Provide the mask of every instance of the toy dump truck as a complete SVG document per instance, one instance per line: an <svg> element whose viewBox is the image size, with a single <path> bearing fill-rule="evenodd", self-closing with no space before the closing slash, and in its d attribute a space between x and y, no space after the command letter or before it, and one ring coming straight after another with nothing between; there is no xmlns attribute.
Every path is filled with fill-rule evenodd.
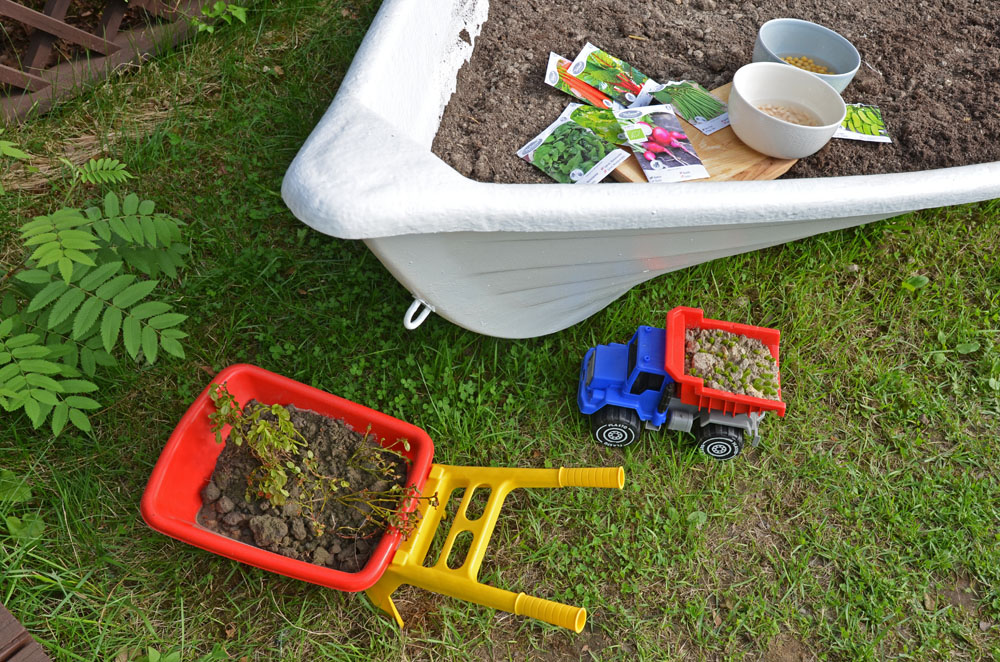
<svg viewBox="0 0 1000 662"><path fill-rule="evenodd" d="M578 405L581 412L591 417L592 435L597 442L610 447L626 447L639 439L643 421L648 429L659 430L664 424L668 429L694 433L700 451L715 459L728 460L740 454L747 436L755 446L759 441L758 425L767 411L783 416L786 408L778 387L775 399L738 394L706 386L705 379L685 372L685 332L689 329L715 329L758 340L768 349L775 363L774 383L781 383L777 371L780 331L773 329L704 318L702 309L679 307L667 312L665 329L641 325L627 344L614 343L590 348L583 359L579 380Z"/></svg>

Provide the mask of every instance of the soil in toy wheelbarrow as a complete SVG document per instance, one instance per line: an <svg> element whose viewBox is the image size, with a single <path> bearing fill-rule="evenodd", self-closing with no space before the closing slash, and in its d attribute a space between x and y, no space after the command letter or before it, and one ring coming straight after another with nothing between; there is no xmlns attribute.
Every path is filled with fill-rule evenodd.
<svg viewBox="0 0 1000 662"><path fill-rule="evenodd" d="M371 521L371 509L363 501L383 498L388 506L401 499L406 477L406 464L401 455L384 449L371 436L354 430L341 420L289 405L290 420L304 442L289 460L297 469L289 469L288 495L279 506L248 487L248 476L260 475L262 465L246 444L228 443L220 455L211 479L202 491L203 503L196 520L210 530L281 555L346 572L357 572L367 563L384 529ZM250 402L247 407L258 407L260 403Z"/></svg>
<svg viewBox="0 0 1000 662"><path fill-rule="evenodd" d="M203 505L203 495L221 454L229 444L217 444L208 415L215 411L207 386L184 415L165 446L147 484L141 504L143 518L151 528L187 543L228 558L293 578L344 591L362 591L374 585L386 570L402 540L402 534L396 529L371 537L370 557L356 573L287 556L216 532L197 520L197 514ZM383 446L396 448L406 459L406 487L419 495L430 471L433 455L433 442L424 430L407 422L252 365L240 364L225 369L213 379L213 383L223 384L239 403L255 400L270 404L292 405L343 421L362 436L367 432L369 437ZM277 541L279 550L295 537L292 522L288 534ZM222 431L223 437L229 433L228 427ZM412 501L408 507L417 508Z"/></svg>

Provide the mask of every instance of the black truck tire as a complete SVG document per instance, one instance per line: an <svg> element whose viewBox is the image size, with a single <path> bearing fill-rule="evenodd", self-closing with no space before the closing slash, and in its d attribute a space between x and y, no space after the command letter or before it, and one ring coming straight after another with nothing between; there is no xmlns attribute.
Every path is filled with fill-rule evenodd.
<svg viewBox="0 0 1000 662"><path fill-rule="evenodd" d="M607 405L591 416L592 436L597 442L605 446L618 448L627 446L635 442L639 438L641 431L641 422L637 413L633 410L611 405Z"/></svg>
<svg viewBox="0 0 1000 662"><path fill-rule="evenodd" d="M697 429L695 433L699 449L702 453L714 459L722 461L734 458L741 453L743 446L743 429L720 424L711 423Z"/></svg>

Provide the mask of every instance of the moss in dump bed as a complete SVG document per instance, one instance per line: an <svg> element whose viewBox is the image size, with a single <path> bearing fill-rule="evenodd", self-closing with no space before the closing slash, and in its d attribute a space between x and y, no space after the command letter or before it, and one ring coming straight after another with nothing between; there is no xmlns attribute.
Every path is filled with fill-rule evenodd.
<svg viewBox="0 0 1000 662"><path fill-rule="evenodd" d="M736 394L775 400L779 398L778 367L768 348L760 340L720 330L688 328L685 333L685 373L703 379L707 387Z"/></svg>

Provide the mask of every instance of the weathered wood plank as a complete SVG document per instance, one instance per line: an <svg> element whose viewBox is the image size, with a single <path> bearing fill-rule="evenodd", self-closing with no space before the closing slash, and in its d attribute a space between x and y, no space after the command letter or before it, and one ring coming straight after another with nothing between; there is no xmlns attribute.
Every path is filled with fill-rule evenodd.
<svg viewBox="0 0 1000 662"><path fill-rule="evenodd" d="M5 65L0 65L0 83L11 85L20 89L28 91L35 91L40 90L49 85L49 82L38 76L17 70Z"/></svg>
<svg viewBox="0 0 1000 662"><path fill-rule="evenodd" d="M0 603L0 662L51 662L51 660L25 629L4 606Z"/></svg>
<svg viewBox="0 0 1000 662"><path fill-rule="evenodd" d="M22 64L22 69L27 72L44 69L51 53L52 46L56 39L55 35L36 29L32 34ZM64 19L71 0L47 0L43 10L44 14L60 21Z"/></svg>
<svg viewBox="0 0 1000 662"><path fill-rule="evenodd" d="M80 45L92 51L105 55L109 55L119 50L118 46L112 43L85 31L73 27L61 21L18 4L12 0L0 0L0 15L9 17L27 25Z"/></svg>

